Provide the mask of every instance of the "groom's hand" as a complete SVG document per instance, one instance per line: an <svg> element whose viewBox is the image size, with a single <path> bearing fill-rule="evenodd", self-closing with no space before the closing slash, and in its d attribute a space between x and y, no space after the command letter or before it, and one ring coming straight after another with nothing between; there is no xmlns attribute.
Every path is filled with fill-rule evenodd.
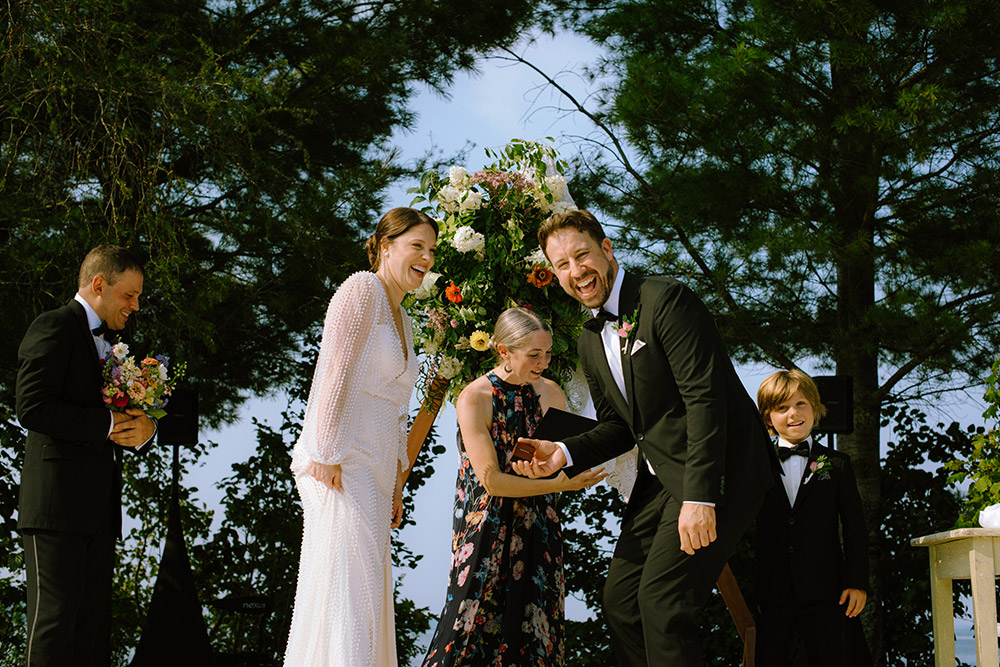
<svg viewBox="0 0 1000 667"><path fill-rule="evenodd" d="M681 507L678 519L678 531L680 538L680 549L689 555L693 555L697 549L706 547L717 538L715 507L696 503L684 502Z"/></svg>
<svg viewBox="0 0 1000 667"><path fill-rule="evenodd" d="M522 461L516 460L512 462L512 468L518 474L531 478L538 478L547 477L562 469L566 464L565 454L556 444L550 441L525 438L518 438L518 444L525 444L534 448L534 455L530 461Z"/></svg>

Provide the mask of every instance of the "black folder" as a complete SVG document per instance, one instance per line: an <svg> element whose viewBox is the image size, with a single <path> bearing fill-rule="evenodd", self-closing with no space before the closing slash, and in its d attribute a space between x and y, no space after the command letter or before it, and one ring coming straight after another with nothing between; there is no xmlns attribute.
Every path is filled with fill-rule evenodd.
<svg viewBox="0 0 1000 667"><path fill-rule="evenodd" d="M598 421L594 419L555 408L550 408L545 414L532 435L532 439L556 441L561 441L568 437L587 432L597 425ZM513 458L526 460L531 459L534 452L533 448L525 444L519 444L514 447Z"/></svg>

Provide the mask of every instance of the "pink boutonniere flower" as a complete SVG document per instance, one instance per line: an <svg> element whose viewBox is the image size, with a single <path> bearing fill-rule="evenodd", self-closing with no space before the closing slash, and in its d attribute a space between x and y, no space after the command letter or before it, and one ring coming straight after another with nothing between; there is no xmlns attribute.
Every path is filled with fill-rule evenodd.
<svg viewBox="0 0 1000 667"><path fill-rule="evenodd" d="M636 326L638 314L638 307L631 316L622 316L619 321L614 327L615 334L622 338L627 339L631 336Z"/></svg>
<svg viewBox="0 0 1000 667"><path fill-rule="evenodd" d="M820 480L828 480L831 476L832 465L829 461L828 457L824 454L809 463L810 474L804 483L808 483L814 477Z"/></svg>

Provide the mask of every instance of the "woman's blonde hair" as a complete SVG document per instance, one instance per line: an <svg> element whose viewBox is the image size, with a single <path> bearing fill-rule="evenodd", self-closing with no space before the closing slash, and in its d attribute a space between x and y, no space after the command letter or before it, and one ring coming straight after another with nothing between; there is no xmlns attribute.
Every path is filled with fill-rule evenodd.
<svg viewBox="0 0 1000 667"><path fill-rule="evenodd" d="M826 408L821 403L818 389L813 379L799 369L775 371L763 380L758 390L757 397L758 410L772 436L777 434L769 422L769 414L781 404L789 399L796 391L800 391L805 399L811 404L814 414L814 425L818 424L820 420L826 413Z"/></svg>
<svg viewBox="0 0 1000 667"><path fill-rule="evenodd" d="M502 344L509 349L518 349L523 343L524 339L536 331L542 330L551 334L550 325L528 309L519 307L512 307L504 311L498 318L495 324L493 333L489 342L489 349L499 358L501 357L497 347Z"/></svg>

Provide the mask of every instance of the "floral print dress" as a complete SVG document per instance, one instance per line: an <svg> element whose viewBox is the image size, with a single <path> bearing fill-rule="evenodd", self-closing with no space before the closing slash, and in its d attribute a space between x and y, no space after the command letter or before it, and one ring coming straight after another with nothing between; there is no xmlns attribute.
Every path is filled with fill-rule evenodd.
<svg viewBox="0 0 1000 667"><path fill-rule="evenodd" d="M459 435L459 464L453 530L453 557L445 606L423 665L429 667L483 666L498 667L550 667L564 663L564 582L562 537L554 494L520 498L490 497L474 472ZM488 376L493 388L493 421L491 432L501 470L512 475L512 453L518 437L531 437L542 414L539 397L531 386L509 384L491 372Z"/></svg>

